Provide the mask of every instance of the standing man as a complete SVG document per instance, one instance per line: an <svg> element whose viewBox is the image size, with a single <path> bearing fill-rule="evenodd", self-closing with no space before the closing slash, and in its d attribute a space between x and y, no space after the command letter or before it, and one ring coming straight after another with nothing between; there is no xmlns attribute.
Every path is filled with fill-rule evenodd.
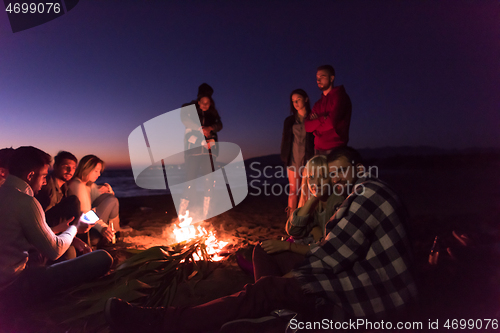
<svg viewBox="0 0 500 333"><path fill-rule="evenodd" d="M343 85L334 87L335 69L330 65L318 66L316 78L318 86L322 93L321 98L315 104L312 110L310 117L304 121L306 131L314 133L315 154L327 155L335 148L347 145L349 138L349 130L352 108L351 100L347 94Z"/></svg>
<svg viewBox="0 0 500 333"><path fill-rule="evenodd" d="M78 219L71 218L63 221L68 227L59 235L55 235L45 221L45 214L39 202L33 197L45 183L51 156L35 147L19 147L14 151L9 164L9 175L0 189L0 306L0 313L8 315L9 311L18 311L15 306L23 306L33 301L38 301L48 298L60 291L94 279L106 273L112 265L112 257L105 251L95 251L74 259L50 266L32 267L27 267L27 263L30 257L30 250L34 248L51 260L55 260L65 253L76 234L87 232L90 226Z"/></svg>

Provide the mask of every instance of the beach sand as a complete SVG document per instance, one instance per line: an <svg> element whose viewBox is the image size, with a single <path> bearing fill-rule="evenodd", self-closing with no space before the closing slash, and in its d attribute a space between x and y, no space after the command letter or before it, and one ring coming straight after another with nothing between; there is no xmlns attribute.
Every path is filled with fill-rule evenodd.
<svg viewBox="0 0 500 333"><path fill-rule="evenodd" d="M415 254L415 270L419 286L420 302L412 307L410 317L427 325L429 320L439 319L444 323L447 319L494 318L500 307L498 302L500 273L495 264L500 259L494 245L498 240L498 223L500 215L500 190L491 184L500 184L498 176L486 177L494 173L494 167L477 170L473 168L447 169L382 170L379 176L393 187L404 200L410 215L408 228L411 236ZM208 220L220 237L231 242L234 251L238 250L250 259L252 246L261 240L284 236L286 196L261 196L250 195L239 205L225 213ZM240 271L232 254L218 266L211 275L194 286L184 283L180 285L174 300L173 305L196 305L241 290L244 284L253 282L252 277ZM157 224L158 231L163 222L175 219L173 204L169 196L120 199L122 210L134 228L141 229L137 224L142 223L145 231ZM467 248L458 247L451 234L452 230L468 234L475 242L475 246ZM437 234L441 244L438 266L431 266L428 262L430 248ZM457 259L453 260L445 250L449 246ZM148 210L149 214L142 214L143 210Z"/></svg>
<svg viewBox="0 0 500 333"><path fill-rule="evenodd" d="M208 219L204 225L207 230L213 230L216 234L218 239L230 243L224 248L227 255L224 260L212 264L213 268L213 273L205 279L197 282L195 287L188 283L180 284L172 305L178 306L201 304L216 298L234 293L242 289L245 284L253 282L253 277L243 272L237 265L235 254L240 253L251 261L253 247L259 242L268 239L279 239L286 235L284 228L286 217L284 209L287 200L285 196L275 197L253 196L249 195L238 205L229 211L215 217ZM174 206L170 195L145 197L127 198L120 199L122 221L135 229L119 240L117 245L129 248L146 248L151 246L172 244L172 240L168 238L169 227L176 222L176 215Z"/></svg>
<svg viewBox="0 0 500 333"><path fill-rule="evenodd" d="M484 170L478 173L463 169L452 172L441 170L386 171L378 175L396 189L404 200L410 213L409 228L415 252L415 271L419 282L420 302L411 308L409 318L422 322L425 329L430 321L438 319L444 323L446 319L494 318L500 308L498 302L500 273L495 264L500 257L491 245L498 241L498 224L500 195L498 178L485 177L481 175L494 170ZM229 211L207 220L207 227L211 226L219 238L230 242L227 256L222 262L211 263L212 273L200 281L186 281L179 284L173 303L177 306L196 305L239 291L245 284L253 282L253 277L243 272L236 264L235 253L241 253L250 260L253 246L263 240L284 237L286 196L249 195L238 205ZM128 248L145 248L156 245L169 245L164 229L175 221L176 213L171 197L167 195L129 198L120 198L120 214L122 222L132 227L133 231L118 239L117 244L107 249L115 258L115 265L127 257L124 250ZM439 264L433 267L428 264L429 251L436 235L456 248L457 261L452 260L446 252L446 248L442 246ZM451 230L464 231L475 240L476 246L465 249L454 246ZM43 329L38 326L32 332L58 332L61 327L54 323Z"/></svg>

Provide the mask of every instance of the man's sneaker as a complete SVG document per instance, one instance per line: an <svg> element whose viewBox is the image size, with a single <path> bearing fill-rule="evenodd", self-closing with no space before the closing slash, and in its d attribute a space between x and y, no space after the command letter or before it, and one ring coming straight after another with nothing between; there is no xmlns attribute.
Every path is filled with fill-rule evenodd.
<svg viewBox="0 0 500 333"><path fill-rule="evenodd" d="M155 333L164 331L163 325L165 308L151 308L132 305L127 302L117 298L109 298L105 305L105 316L107 321L110 325L112 332L123 333Z"/></svg>

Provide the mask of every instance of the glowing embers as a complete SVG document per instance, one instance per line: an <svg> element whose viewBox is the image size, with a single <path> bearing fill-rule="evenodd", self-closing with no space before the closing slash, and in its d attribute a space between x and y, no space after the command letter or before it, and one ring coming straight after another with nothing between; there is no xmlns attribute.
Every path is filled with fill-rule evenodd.
<svg viewBox="0 0 500 333"><path fill-rule="evenodd" d="M193 257L196 260L204 260L208 259L214 261L219 261L223 259L223 257L219 256L220 251L229 243L217 239L213 231L208 231L202 226L198 224L202 223L197 221L196 225L192 224L192 217L189 217L189 212L187 209L185 215L179 214L179 223L174 226L173 231L177 245L182 245L188 242L196 239L200 239L200 245Z"/></svg>

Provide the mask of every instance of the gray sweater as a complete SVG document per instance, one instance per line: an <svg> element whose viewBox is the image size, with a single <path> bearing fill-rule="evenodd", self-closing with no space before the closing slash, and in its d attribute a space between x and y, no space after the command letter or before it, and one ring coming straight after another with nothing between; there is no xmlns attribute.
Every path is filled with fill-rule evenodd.
<svg viewBox="0 0 500 333"><path fill-rule="evenodd" d="M34 247L50 260L55 260L65 253L77 232L77 227L71 226L59 236L55 235L45 221L45 214L39 202L34 198L32 189L26 182L17 177L9 175L4 183L0 188L0 234L0 290L10 284L23 271L28 260L28 251Z"/></svg>

